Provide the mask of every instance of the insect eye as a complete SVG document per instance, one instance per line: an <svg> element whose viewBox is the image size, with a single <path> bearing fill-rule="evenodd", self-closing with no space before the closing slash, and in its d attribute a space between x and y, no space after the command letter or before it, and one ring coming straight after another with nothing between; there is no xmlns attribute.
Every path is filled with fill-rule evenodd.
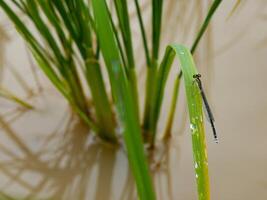
<svg viewBox="0 0 267 200"><path fill-rule="evenodd" d="M202 76L199 74L195 74L194 73L193 78L200 78Z"/></svg>

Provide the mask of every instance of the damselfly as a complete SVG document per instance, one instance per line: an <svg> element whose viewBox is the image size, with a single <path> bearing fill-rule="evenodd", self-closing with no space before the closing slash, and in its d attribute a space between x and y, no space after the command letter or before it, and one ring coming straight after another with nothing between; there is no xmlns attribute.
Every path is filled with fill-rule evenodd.
<svg viewBox="0 0 267 200"><path fill-rule="evenodd" d="M195 80L197 84L200 91L201 96L204 103L204 106L207 112L208 118L210 119L208 119L211 125L214 137L215 142L218 143L218 139L217 134L214 123L214 118L209 105L208 102L208 101L204 92L201 80L200 79L201 75L200 74L196 74L194 75L193 76L193 77Z"/></svg>

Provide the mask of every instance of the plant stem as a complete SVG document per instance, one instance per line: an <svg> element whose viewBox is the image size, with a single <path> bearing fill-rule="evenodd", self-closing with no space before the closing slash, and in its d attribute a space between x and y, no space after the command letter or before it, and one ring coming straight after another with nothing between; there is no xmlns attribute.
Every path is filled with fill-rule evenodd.
<svg viewBox="0 0 267 200"><path fill-rule="evenodd" d="M115 129L115 123L110 103L109 103L105 88L105 86L101 77L100 67L98 61L95 59L88 59L86 63L86 73L88 84L90 88L93 98L97 119L97 123L99 127L99 133L100 137L104 139L112 142L116 142ZM96 76L91 76L89 75L93 74Z"/></svg>
<svg viewBox="0 0 267 200"><path fill-rule="evenodd" d="M145 142L149 142L152 141L153 135L151 128L151 119L152 115L151 114L153 109L153 105L155 90L154 92L155 88L157 73L157 63L154 61L152 61L152 66L147 68L147 74L145 95L145 108L143 122L143 126L144 136Z"/></svg>
<svg viewBox="0 0 267 200"><path fill-rule="evenodd" d="M155 98L156 83L157 79L158 71L158 61L160 41L161 24L162 14L162 7L163 1L161 0L153 0L152 3L152 57L151 66L147 67L146 91L145 100L145 109L143 123L144 132L145 136L145 140L153 144L155 142L153 142L155 135L155 128L153 127L154 121L154 110L153 106Z"/></svg>
<svg viewBox="0 0 267 200"><path fill-rule="evenodd" d="M135 102L138 119L139 122L139 102L137 84L135 68L135 64L133 51L132 38L131 32L130 28L129 17L127 2L126 0L115 0L115 5L118 18L122 36L124 47L126 53L127 65L127 69L127 73L129 81L130 87L132 91Z"/></svg>
<svg viewBox="0 0 267 200"><path fill-rule="evenodd" d="M212 17L222 1L223 0L214 0L212 4L204 21L196 37L190 50L190 51L193 55L199 43L207 28L209 24L211 19L212 19ZM182 76L182 72L180 69L179 76L177 77L181 78Z"/></svg>
<svg viewBox="0 0 267 200"><path fill-rule="evenodd" d="M180 78L177 77L175 80L175 82L173 90L173 94L171 102L171 105L168 116L167 123L163 136L163 140L167 140L171 135L171 131L174 119L175 112L176 110L177 100L179 92L180 84Z"/></svg>

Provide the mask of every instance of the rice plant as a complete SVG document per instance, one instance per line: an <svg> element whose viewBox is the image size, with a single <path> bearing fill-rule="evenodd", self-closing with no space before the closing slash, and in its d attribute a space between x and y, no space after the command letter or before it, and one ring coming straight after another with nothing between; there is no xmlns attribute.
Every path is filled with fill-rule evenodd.
<svg viewBox="0 0 267 200"><path fill-rule="evenodd" d="M138 18L138 24L140 28L146 62L146 66L145 105L144 113L141 113L139 98L140 92L137 87L138 79L136 72L136 62L134 58L133 39L131 31L132 26L129 14L128 2L124 0L114 0L115 10L115 15L112 14L110 8L105 0L69 0L65 1L59 0L0 0L0 6L13 23L24 40L27 44L39 67L62 95L85 124L91 129L91 133L105 141L116 145L121 144L121 135L125 144L129 161L136 183L139 198L143 200L152 200L156 198L151 176L149 170L146 154L146 150L153 151L158 133L157 129L167 79L175 56L179 59L181 68L176 78L171 107L164 138L169 140L180 84L180 79L184 79L191 126L194 162L199 199L209 199L209 182L204 127L202 120L202 106L201 97L193 78L197 71L192 57L212 17L222 0L214 0L198 33L190 50L182 45L176 44L169 45L161 62L159 62L162 20L164 0L155 0L151 1L152 19L152 43L149 45L139 0L135 0L134 4ZM19 17L20 12L24 14L29 22L30 26ZM108 85L104 81L103 69L108 75ZM112 100L110 100L108 89L110 85Z"/></svg>

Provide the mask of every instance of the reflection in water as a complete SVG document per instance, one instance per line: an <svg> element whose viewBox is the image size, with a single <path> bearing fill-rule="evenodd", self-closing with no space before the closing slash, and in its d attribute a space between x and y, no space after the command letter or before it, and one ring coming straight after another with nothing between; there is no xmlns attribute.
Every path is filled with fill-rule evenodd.
<svg viewBox="0 0 267 200"><path fill-rule="evenodd" d="M160 147L158 147L155 151L151 152L150 156L150 160L151 168L153 175L156 191L157 191L158 199L162 199L175 200L174 196L173 195L173 185L172 176L174 176L174 174L172 174L171 155L173 155L172 149L173 150L175 149L174 155L175 153L175 160L179 160L180 155L178 154L180 151L179 146L174 146L172 137L169 137L164 139L163 142Z"/></svg>
<svg viewBox="0 0 267 200"><path fill-rule="evenodd" d="M30 135L22 134L23 130L18 131L2 116L0 116L0 131L1 135L0 150L0 197L7 197L9 195L16 198L34 199L38 198L53 199L76 199L85 200L89 199L100 200L132 200L137 199L134 180L128 167L127 158L123 149L116 147L109 146L98 141L90 134L88 129L82 124L72 115L64 115L64 118L60 121L56 131L41 137L40 142L36 142ZM160 199L173 199L172 192L169 164L170 164L169 149L171 145L167 144L154 153L158 156L152 155L150 161L156 189L160 194ZM162 190L165 190L164 195Z"/></svg>

